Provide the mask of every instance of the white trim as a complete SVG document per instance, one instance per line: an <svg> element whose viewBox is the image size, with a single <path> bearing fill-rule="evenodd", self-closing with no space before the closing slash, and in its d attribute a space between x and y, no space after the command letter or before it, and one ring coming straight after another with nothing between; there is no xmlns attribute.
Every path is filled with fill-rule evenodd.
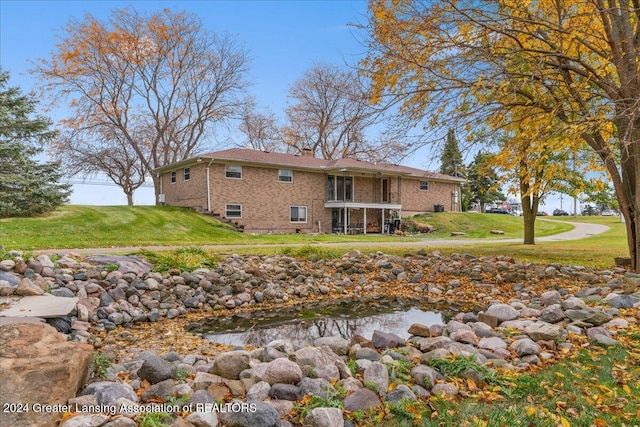
<svg viewBox="0 0 640 427"><path fill-rule="evenodd" d="M290 223L299 224L304 224L308 222L308 210L307 206L301 205L291 205L289 209ZM292 214L291 212L292 208L296 208L299 210L300 208L304 208L305 215L304 220L305 221L293 221L292 218Z"/></svg>
<svg viewBox="0 0 640 427"><path fill-rule="evenodd" d="M430 189L430 181L426 180L419 180L419 190L422 191L429 191ZM426 183L427 184L427 188L425 189L422 188L422 183Z"/></svg>
<svg viewBox="0 0 640 427"><path fill-rule="evenodd" d="M243 177L243 166L241 165L229 164L225 164L225 178L228 179L242 179ZM231 177L227 175L229 167L240 168L240 177Z"/></svg>
<svg viewBox="0 0 640 427"><path fill-rule="evenodd" d="M326 202L324 205L325 208L366 208L381 209L402 210L402 204L378 203L361 203L351 202L334 201L330 202Z"/></svg>
<svg viewBox="0 0 640 427"><path fill-rule="evenodd" d="M240 219L242 219L243 215L243 205L240 203L228 203L230 204L225 204L225 218ZM228 213L228 207L231 206L239 206L240 208L240 216L229 216Z"/></svg>
<svg viewBox="0 0 640 427"><path fill-rule="evenodd" d="M174 170L169 173L169 180L170 184L176 184L177 182L177 171Z"/></svg>
<svg viewBox="0 0 640 427"><path fill-rule="evenodd" d="M285 183L293 183L293 170L289 169L278 169L278 182ZM285 171L290 173L290 175L288 177L291 179L289 180L283 180L279 179L281 178L280 172L283 171Z"/></svg>
<svg viewBox="0 0 640 427"><path fill-rule="evenodd" d="M210 167L214 159L210 159L212 160L207 164L206 169L206 176L207 196L207 211L211 213L211 201L210 180Z"/></svg>
<svg viewBox="0 0 640 427"><path fill-rule="evenodd" d="M191 179L191 174L190 167L184 167L183 170L183 181L190 181ZM187 173L187 169L188 171L189 178L186 177Z"/></svg>
<svg viewBox="0 0 640 427"><path fill-rule="evenodd" d="M355 175L345 175L327 174L325 181L325 193L326 193L326 182L328 181L328 177L330 176L334 177L333 189L334 197L338 197L338 178L343 178L343 187L343 191L342 196L346 195L344 190L346 179L345 178L351 178L351 190L350 199L352 202L355 198L356 191L355 184ZM330 202L344 202L344 200L335 199ZM325 199L327 195L325 194Z"/></svg>

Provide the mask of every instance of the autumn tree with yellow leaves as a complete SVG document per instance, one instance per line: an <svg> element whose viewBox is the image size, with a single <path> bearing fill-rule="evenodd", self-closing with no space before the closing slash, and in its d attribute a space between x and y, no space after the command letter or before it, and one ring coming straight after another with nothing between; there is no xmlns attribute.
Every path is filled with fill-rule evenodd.
<svg viewBox="0 0 640 427"><path fill-rule="evenodd" d="M480 123L495 131L506 130L517 140L544 147L551 153L572 153L582 141L597 155L610 177L625 219L633 270L640 265L640 107L640 4L634 0L438 0L370 0L369 54L362 64L363 70L373 81L373 101L387 100L397 105L408 122L435 125L457 121L472 132L475 124ZM525 152L515 151L503 158L513 160Z"/></svg>
<svg viewBox="0 0 640 427"><path fill-rule="evenodd" d="M113 162L99 162L99 153L120 152L133 156L133 164L142 164L142 170L131 169L136 175L124 181L129 183L161 166L181 160L195 154L212 135L216 127L237 113L244 104L248 55L234 38L205 31L198 17L182 12L175 13L167 9L144 15L129 7L113 11L108 21L102 21L88 14L83 19L70 21L59 36L60 40L50 58L41 60L34 72L41 77L45 94L51 97L56 108L66 102L68 117L60 122L63 137L54 144L54 150L63 162L87 153L82 160L108 175L114 175ZM159 178L152 174L156 190L156 202L159 194Z"/></svg>

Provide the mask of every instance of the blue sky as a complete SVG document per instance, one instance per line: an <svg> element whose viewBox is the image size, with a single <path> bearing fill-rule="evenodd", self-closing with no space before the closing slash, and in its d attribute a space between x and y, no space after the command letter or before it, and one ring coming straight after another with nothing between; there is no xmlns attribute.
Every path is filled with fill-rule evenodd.
<svg viewBox="0 0 640 427"><path fill-rule="evenodd" d="M282 116L287 103L288 88L316 61L338 64L355 63L364 50L348 23L366 23L367 2L362 0L297 1L129 1L27 1L1 0L0 5L0 65L12 74L10 84L19 86L26 92L39 88L37 79L27 72L37 59L49 57L57 42L56 36L71 18L82 19L87 12L101 19L107 19L111 11L130 5L142 12L163 8L188 11L199 16L208 30L221 33L229 32L248 50L251 59L248 80L253 84L248 90L255 96L258 108L268 108L277 115ZM118 187L89 185L75 185L71 202L81 204L121 204L127 202ZM152 190L142 189L136 193L135 203L153 203ZM65 112L63 108L48 114L55 120L64 116ZM219 142L214 148L220 148Z"/></svg>
<svg viewBox="0 0 640 427"><path fill-rule="evenodd" d="M212 0L190 1L82 1L0 0L0 65L12 74L10 84L20 86L25 92L39 88L37 78L27 73L37 59L49 57L57 42L56 36L71 18L81 19L87 12L101 19L107 19L111 11L131 5L141 12L163 8L188 11L199 16L209 31L231 33L248 50L251 60L248 78L252 85L249 90L255 97L259 109L267 108L282 118L287 102L289 87L316 61L339 65L356 63L365 50L360 41L365 36L352 27L349 23L365 23L367 19L367 0L335 0L313 1L300 0L278 1L234 1ZM126 204L126 199L119 187L102 185L75 185L71 204ZM430 159L428 147L404 162L413 167L434 170L440 165ZM151 188L143 188L136 192L135 204L153 204L153 192ZM64 117L65 111L62 105L60 109L49 114L55 120ZM559 199L549 199L548 210L560 206ZM213 144L214 149L222 148L219 141ZM563 208L568 210L566 197ZM472 159L472 155L466 158L467 163Z"/></svg>

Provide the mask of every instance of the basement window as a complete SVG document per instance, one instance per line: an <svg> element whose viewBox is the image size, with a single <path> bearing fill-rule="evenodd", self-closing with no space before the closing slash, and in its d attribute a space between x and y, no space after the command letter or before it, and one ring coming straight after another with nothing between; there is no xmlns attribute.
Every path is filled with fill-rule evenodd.
<svg viewBox="0 0 640 427"><path fill-rule="evenodd" d="M306 223L307 221L307 207L305 206L292 206L290 209L290 221L296 223Z"/></svg>
<svg viewBox="0 0 640 427"><path fill-rule="evenodd" d="M228 218L242 218L242 204L229 204L225 205L225 217Z"/></svg>

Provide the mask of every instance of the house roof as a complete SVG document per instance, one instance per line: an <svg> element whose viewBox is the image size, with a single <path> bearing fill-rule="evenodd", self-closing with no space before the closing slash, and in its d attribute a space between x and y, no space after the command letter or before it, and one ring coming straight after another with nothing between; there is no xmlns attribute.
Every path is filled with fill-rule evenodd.
<svg viewBox="0 0 640 427"><path fill-rule="evenodd" d="M213 152L190 158L155 169L153 171L159 173L201 162L211 162L230 161L240 163L257 164L278 167L285 166L300 169L308 169L326 172L337 171L361 171L376 172L388 175L401 175L446 181L465 182L463 178L456 177L405 166L382 162L375 163L351 158L344 158L333 160L327 160L308 156L235 148L224 150Z"/></svg>

